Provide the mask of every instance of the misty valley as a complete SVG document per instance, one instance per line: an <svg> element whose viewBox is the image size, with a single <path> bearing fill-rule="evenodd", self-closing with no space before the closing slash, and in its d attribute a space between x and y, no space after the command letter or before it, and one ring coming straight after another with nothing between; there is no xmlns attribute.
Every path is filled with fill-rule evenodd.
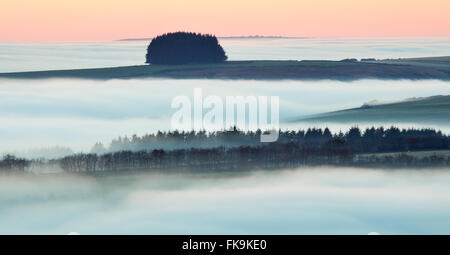
<svg viewBox="0 0 450 255"><path fill-rule="evenodd" d="M398 234L445 233L450 226L448 222L450 153L448 119L428 118L423 122L392 117L394 112L386 108L391 102L413 102L414 106L394 104L398 116L403 114L399 107L421 107L420 116L432 116L438 104L445 111L444 96L437 101L427 96L450 94L448 83L440 81L400 81L368 80L349 82L325 81L224 81L147 79L123 81L57 80L3 80L0 85L2 98L0 102L3 121L0 134L3 156L0 160L0 233L31 234L270 234ZM202 87L206 94L243 95L256 93L280 96L280 134L276 143L260 143L259 136L263 131L232 128L216 131L170 131L170 120L164 117L177 110L170 108L170 99L175 95L191 95L195 87ZM375 112L379 104L381 110L376 114L390 116L374 120L362 119L365 109ZM344 113L346 120L341 122L334 110L356 109ZM359 108L368 103L372 106Z"/></svg>
<svg viewBox="0 0 450 255"><path fill-rule="evenodd" d="M128 175L113 175L99 177L75 174L18 175L0 176L0 183L0 234L66 234L75 232L81 234L360 234L365 235L372 232L383 234L445 234L449 228L448 213L450 203L449 188L450 175L447 169L407 169L395 170L340 167L305 167L290 170L205 173L200 172L168 173L157 172Z"/></svg>
<svg viewBox="0 0 450 255"><path fill-rule="evenodd" d="M96 176L153 171L176 171L215 172L237 170L246 171L256 169L277 169L294 168L302 166L316 166L333 165L338 166L398 168L405 167L450 167L450 137L432 129L399 129L395 127L385 128L368 128L362 132L358 127L353 127L346 133L331 134L329 128L279 132L277 142L264 143L259 140L264 131L248 132L239 131L236 127L229 131L209 133L202 131L181 132L177 131L165 133L159 132L155 135L136 136L120 138L112 141L108 150L98 143L92 148L91 153L79 153L52 160L40 159L29 160L11 155L6 155L0 162L0 174L16 174L39 173L40 168L55 169L51 172L83 173ZM430 151L434 153L426 155Z"/></svg>
<svg viewBox="0 0 450 255"><path fill-rule="evenodd" d="M332 39L310 38L220 38L220 42L213 36L202 36L202 43L195 45L195 34L176 33L161 36L151 48L147 41L136 40L101 43L47 44L31 44L0 43L0 54L11 56L0 60L0 173L0 234L324 234L447 234L450 224L450 90L449 82L450 50L448 39ZM256 98L254 106L263 112L252 112L252 104L244 105L241 117L238 106L230 119L242 120L244 125L228 122L227 97ZM179 42L177 54L173 53L165 39L186 37L196 53L184 54L187 45ZM189 125L174 128L172 117L178 113ZM258 126L266 113L276 128ZM276 99L269 107L261 107L261 97ZM272 142L261 141L261 137L268 134L277 134ZM213 59L202 47L212 43ZM213 120L221 125L204 125L206 120ZM196 97L196 91L202 91L201 103ZM187 61L179 65L180 55ZM78 57L81 50L90 53ZM220 102L220 107L213 107L214 102ZM205 60L205 64L190 63Z"/></svg>

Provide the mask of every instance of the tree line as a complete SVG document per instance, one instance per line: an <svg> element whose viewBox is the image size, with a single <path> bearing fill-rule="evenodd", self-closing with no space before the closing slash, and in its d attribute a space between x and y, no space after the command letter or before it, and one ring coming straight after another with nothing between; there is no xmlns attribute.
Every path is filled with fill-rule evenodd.
<svg viewBox="0 0 450 255"><path fill-rule="evenodd" d="M60 160L60 165L62 169L68 172L85 172L89 173L139 171L164 169L206 171L243 169L247 170L256 168L261 169L271 169L291 167L295 167L303 165L319 165L327 162L331 164L349 164L353 158L353 154L345 147L345 143L337 139L329 142L318 148L303 146L290 142L285 144L279 143L270 143L265 145L255 146L244 146L225 148L226 147L208 148L197 148L168 150L157 149L150 151L122 151L107 153L102 155L81 153L65 157Z"/></svg>
<svg viewBox="0 0 450 255"><path fill-rule="evenodd" d="M288 131L279 131L279 138L276 143L284 144L293 143L302 146L315 147L319 147L333 139L340 139L345 142L346 147L354 153L368 153L437 150L450 149L450 140L448 136L439 131L432 129L400 129L396 127L391 127L386 129L382 127L377 128L373 127L362 130L357 127L352 127L348 132L344 133L341 132L332 134L328 128L311 128L306 130ZM227 148L243 146L249 146L253 147L262 145L260 141L261 130L244 132L234 127L234 129L214 132L198 131L183 132L175 131L163 132L159 131L155 134L148 134L141 136L134 135L130 137L120 137L113 140L107 149L102 144L98 143L92 148L91 153L102 154L102 153L122 151L149 151L157 149L170 150L196 148L210 148L223 147Z"/></svg>
<svg viewBox="0 0 450 255"><path fill-rule="evenodd" d="M30 165L30 161L23 158L18 158L13 155L7 154L0 161L0 173L2 174L17 173L24 173Z"/></svg>
<svg viewBox="0 0 450 255"><path fill-rule="evenodd" d="M134 171L167 170L184 171L182 170L201 171L240 170L294 168L294 167L328 165L366 167L446 167L450 166L450 157L435 155L420 157L416 157L404 154L380 156L375 155L369 156L361 156L350 150L347 142L340 138L333 138L320 146L300 145L292 142L286 143L273 143L257 146L243 146L227 148L223 147L202 149L198 148L168 150L156 149L152 151L122 151L107 153L102 155L92 154L78 154L66 157L60 160L60 167L67 172L80 172L94 174L123 173Z"/></svg>
<svg viewBox="0 0 450 255"><path fill-rule="evenodd" d="M259 142L260 130L244 132L234 128L233 130L208 133L204 131L196 132L160 132L150 135L126 137L113 140L109 150L101 154L95 153L71 155L60 160L62 169L69 172L111 172L136 171L154 169L230 170L235 169L270 169L290 167L296 167L304 165L319 165L388 166L446 166L450 165L450 159L442 156L414 157L403 154L395 156L380 156L364 157L354 156L363 153L398 152L450 149L449 145L450 137L432 129L400 129L393 127L387 129L372 127L362 131L357 127L353 127L346 133L339 132L333 135L329 129L311 128L307 130L289 131L280 131L278 142L265 144Z"/></svg>
<svg viewBox="0 0 450 255"><path fill-rule="evenodd" d="M317 165L407 167L450 166L450 157L435 155L420 157L403 154L401 152L435 150L450 150L450 140L448 136L439 131L431 129L407 129L374 127L361 130L357 127L353 127L346 133L341 132L332 134L328 128L311 128L306 130L288 131L280 131L278 141L273 143L263 143L259 142L261 131L241 131L236 128L226 131L221 131L209 133L204 131L196 132L159 132L142 136L136 136L114 139L108 149L99 144L95 145L97 152L75 154L61 158L48 161L31 161L7 155L0 162L0 171L5 173L14 172L23 172L31 166L57 165L66 172L79 172L96 174L119 173L130 171L163 170L186 170L205 171L249 169L274 169ZM377 153L400 152L399 154L385 155L377 155ZM364 156L365 153L372 153L372 156Z"/></svg>

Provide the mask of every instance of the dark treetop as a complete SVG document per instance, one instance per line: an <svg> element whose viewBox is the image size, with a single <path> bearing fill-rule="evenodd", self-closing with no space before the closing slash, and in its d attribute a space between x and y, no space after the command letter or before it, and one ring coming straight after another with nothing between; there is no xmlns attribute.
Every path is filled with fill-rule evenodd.
<svg viewBox="0 0 450 255"><path fill-rule="evenodd" d="M153 39L148 47L146 57L146 63L153 64L163 64L161 65L173 64L206 63L217 63L224 62L227 58L225 52L218 42L217 38L212 35L183 32L178 32L174 33L170 33L159 36Z"/></svg>

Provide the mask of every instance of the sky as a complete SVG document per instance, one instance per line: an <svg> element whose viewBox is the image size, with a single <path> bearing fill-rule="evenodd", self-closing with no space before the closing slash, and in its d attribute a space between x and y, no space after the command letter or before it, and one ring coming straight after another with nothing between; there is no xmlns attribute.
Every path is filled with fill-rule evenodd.
<svg viewBox="0 0 450 255"><path fill-rule="evenodd" d="M307 0L213 0L166 0L162 1L144 0L129 0L125 1L105 0L0 0L0 41L41 42L82 41L107 41L128 38L151 37L162 33L174 31L191 31L214 34L220 36L263 35L267 36L330 37L446 37L450 35L450 0Z"/></svg>

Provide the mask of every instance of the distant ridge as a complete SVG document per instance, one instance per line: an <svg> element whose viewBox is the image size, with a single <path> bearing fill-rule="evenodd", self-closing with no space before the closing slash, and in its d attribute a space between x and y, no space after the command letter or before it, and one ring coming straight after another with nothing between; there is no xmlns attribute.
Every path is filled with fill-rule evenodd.
<svg viewBox="0 0 450 255"><path fill-rule="evenodd" d="M254 35L250 36L230 36L216 37L219 39L306 39L310 37L296 37L276 36L267 36ZM153 37L146 37L144 38L127 38L116 40L119 41L149 41L153 39Z"/></svg>
<svg viewBox="0 0 450 255"><path fill-rule="evenodd" d="M256 35L252 36L229 36L217 37L220 39L306 39L310 37L296 37L278 36L263 36Z"/></svg>
<svg viewBox="0 0 450 255"><path fill-rule="evenodd" d="M41 78L74 78L97 79L119 79L148 78L153 77L157 78L210 79L237 79L270 80L290 79L295 80L315 80L322 79L348 81L362 79L387 79L391 80L402 79L418 80L423 79L438 79L444 81L450 81L450 57L437 57L411 60L404 59L387 63L383 61L349 61L310 60L294 61L282 60L228 61L216 64L157 65L144 65L101 68L24 72L0 73L0 78L32 79Z"/></svg>
<svg viewBox="0 0 450 255"><path fill-rule="evenodd" d="M117 41L149 41L153 39L154 38L148 37L150 38L128 38L116 40Z"/></svg>

